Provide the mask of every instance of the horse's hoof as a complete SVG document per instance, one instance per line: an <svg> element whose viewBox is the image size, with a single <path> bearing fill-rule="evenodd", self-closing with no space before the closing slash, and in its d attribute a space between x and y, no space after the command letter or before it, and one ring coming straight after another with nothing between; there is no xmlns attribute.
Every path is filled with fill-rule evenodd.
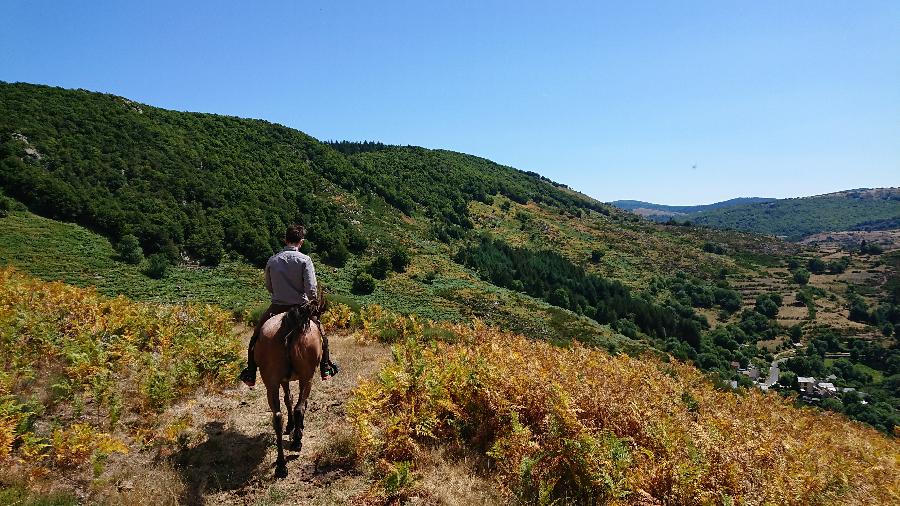
<svg viewBox="0 0 900 506"><path fill-rule="evenodd" d="M275 470L275 478L278 479L286 478L288 474L287 468L285 463L277 463Z"/></svg>
<svg viewBox="0 0 900 506"><path fill-rule="evenodd" d="M298 438L299 439L292 439L289 445L289 450L297 452L301 451L302 447L302 440Z"/></svg>

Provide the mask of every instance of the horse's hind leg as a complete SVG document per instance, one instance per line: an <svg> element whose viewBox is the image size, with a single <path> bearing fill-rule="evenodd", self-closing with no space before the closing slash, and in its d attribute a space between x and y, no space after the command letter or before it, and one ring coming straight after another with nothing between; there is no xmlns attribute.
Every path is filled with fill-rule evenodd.
<svg viewBox="0 0 900 506"><path fill-rule="evenodd" d="M275 473L275 478L282 478L287 476L287 471L286 462L283 451L283 419L280 407L280 401L277 383L273 388L267 388L267 399L271 410L273 414L273 428L275 429L277 454Z"/></svg>
<svg viewBox="0 0 900 506"><path fill-rule="evenodd" d="M287 412L287 421L286 432L290 434L293 430L295 422L292 410L293 399L292 399L289 382L285 382L281 384L284 395L283 399L285 404L285 409Z"/></svg>
<svg viewBox="0 0 900 506"><path fill-rule="evenodd" d="M300 381L300 390L297 403L293 409L293 417L295 421L295 426L291 441L291 450L299 451L302 447L302 440L304 425L304 419L308 404L308 396L310 395L312 383L311 380Z"/></svg>

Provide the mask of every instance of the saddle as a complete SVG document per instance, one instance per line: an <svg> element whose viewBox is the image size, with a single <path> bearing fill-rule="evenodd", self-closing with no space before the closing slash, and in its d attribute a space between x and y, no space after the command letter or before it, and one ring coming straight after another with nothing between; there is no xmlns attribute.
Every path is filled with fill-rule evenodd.
<svg viewBox="0 0 900 506"><path fill-rule="evenodd" d="M319 320L319 316L327 309L327 301L323 292L318 298L303 305L294 306L285 314L279 333L276 337L280 337L287 350L293 341L308 330L311 323L315 323L319 331L322 342L322 357L320 363L320 376L324 380L336 375L339 368L330 359L328 339Z"/></svg>

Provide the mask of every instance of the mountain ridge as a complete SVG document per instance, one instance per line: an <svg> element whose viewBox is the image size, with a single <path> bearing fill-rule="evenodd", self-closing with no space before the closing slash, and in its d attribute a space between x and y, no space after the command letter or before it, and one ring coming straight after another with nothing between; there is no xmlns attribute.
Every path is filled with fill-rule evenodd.
<svg viewBox="0 0 900 506"><path fill-rule="evenodd" d="M710 204L688 205L682 206L658 204L635 200L618 200L610 202L610 204L621 209L631 211L643 216L673 216L687 214L704 210L714 209L752 203L767 202L775 200L774 198L756 197L738 197L723 201L715 202Z"/></svg>
<svg viewBox="0 0 900 506"><path fill-rule="evenodd" d="M808 196L783 199L739 198L703 206L667 206L637 201L615 201L610 204L656 221L665 221L673 219L720 228L729 228L750 232L775 235L796 241L817 233L857 230L888 230L896 227L900 220L900 188L895 187L859 188Z"/></svg>

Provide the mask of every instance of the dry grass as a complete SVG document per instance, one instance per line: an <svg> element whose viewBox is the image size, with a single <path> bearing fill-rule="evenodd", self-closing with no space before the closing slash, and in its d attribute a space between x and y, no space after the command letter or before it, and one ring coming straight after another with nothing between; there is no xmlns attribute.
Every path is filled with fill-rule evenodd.
<svg viewBox="0 0 900 506"><path fill-rule="evenodd" d="M423 461L416 464L421 476L416 487L438 504L448 506L488 505L515 504L515 499L508 494L489 472L485 457L466 450L456 449L452 451L445 448L432 449Z"/></svg>
<svg viewBox="0 0 900 506"><path fill-rule="evenodd" d="M131 463L124 463L107 476L102 484L110 485L98 487L94 500L99 503L111 505L132 506L174 506L180 503L185 494L185 484L180 475L167 461L153 463L149 462Z"/></svg>

